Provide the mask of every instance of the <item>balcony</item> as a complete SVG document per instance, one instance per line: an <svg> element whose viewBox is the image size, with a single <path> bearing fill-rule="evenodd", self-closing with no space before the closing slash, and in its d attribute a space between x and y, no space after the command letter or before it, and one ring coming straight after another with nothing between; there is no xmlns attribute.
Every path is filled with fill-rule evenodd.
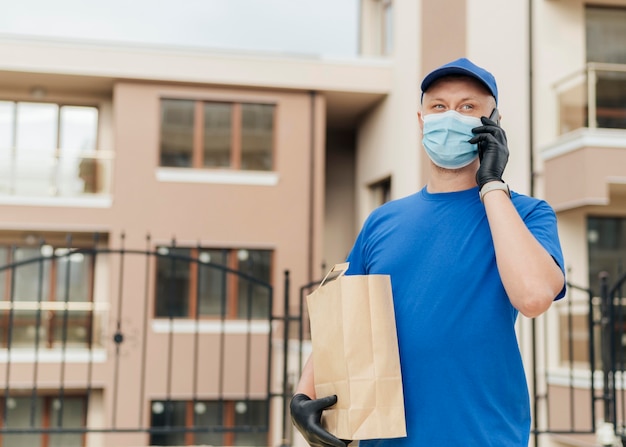
<svg viewBox="0 0 626 447"><path fill-rule="evenodd" d="M558 82L555 86L559 108L559 136L555 142L543 148L541 155L544 161L545 197L558 212L589 206L607 206L626 197L626 65L590 63L581 70Z"/></svg>
<svg viewBox="0 0 626 447"><path fill-rule="evenodd" d="M111 199L112 171L114 156L113 151L94 150L67 155L60 149L52 151L34 151L14 150L0 155L0 204L46 205L109 206Z"/></svg>

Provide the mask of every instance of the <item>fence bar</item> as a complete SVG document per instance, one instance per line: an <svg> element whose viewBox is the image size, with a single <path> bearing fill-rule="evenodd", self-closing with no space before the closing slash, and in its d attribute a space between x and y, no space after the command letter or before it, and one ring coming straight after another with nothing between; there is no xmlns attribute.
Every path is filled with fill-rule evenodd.
<svg viewBox="0 0 626 447"><path fill-rule="evenodd" d="M112 423L112 427L116 429L117 415L117 402L118 398L119 376L120 347L123 340L123 335L121 331L122 306L124 269L125 247L125 234L123 231L120 236L121 247L119 252L120 256L120 262L118 282L118 295L117 312L116 331L114 335L115 349L114 379L113 384Z"/></svg>
<svg viewBox="0 0 626 447"><path fill-rule="evenodd" d="M144 414L144 402L146 391L146 380L147 344L149 317L148 313L149 307L149 297L150 265L150 261L155 258L149 254L151 249L151 235L147 233L146 238L145 274L144 279L144 313L143 318L141 354L140 382L139 393L140 391L140 396L139 400L140 404L138 420L139 426L143 428Z"/></svg>

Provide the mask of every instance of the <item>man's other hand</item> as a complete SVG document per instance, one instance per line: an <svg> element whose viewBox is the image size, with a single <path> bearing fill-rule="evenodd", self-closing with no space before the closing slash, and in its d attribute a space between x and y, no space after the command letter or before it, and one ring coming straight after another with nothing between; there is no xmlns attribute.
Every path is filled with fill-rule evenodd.
<svg viewBox="0 0 626 447"><path fill-rule="evenodd" d="M337 395L329 396L313 400L304 394L299 393L293 396L290 405L291 416L293 422L296 427L304 437L308 444L313 447L345 447L351 441L344 441L337 438L321 427L321 418L323 410L336 404L337 400Z"/></svg>

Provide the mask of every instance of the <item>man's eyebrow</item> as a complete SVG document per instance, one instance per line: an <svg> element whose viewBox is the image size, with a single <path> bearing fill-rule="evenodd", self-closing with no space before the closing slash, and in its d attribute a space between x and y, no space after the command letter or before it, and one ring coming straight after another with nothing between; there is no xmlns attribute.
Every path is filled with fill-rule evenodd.
<svg viewBox="0 0 626 447"><path fill-rule="evenodd" d="M431 97L426 100L425 103L428 102L442 102L449 101L449 99L447 99L440 97ZM480 98L476 95L472 95L474 96L469 96L461 98L460 100L461 102L468 101L478 101Z"/></svg>

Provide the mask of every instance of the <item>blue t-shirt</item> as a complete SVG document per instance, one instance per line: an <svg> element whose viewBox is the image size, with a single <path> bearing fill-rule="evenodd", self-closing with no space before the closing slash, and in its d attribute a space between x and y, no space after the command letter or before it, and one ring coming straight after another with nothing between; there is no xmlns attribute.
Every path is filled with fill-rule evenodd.
<svg viewBox="0 0 626 447"><path fill-rule="evenodd" d="M475 187L466 191L432 194L425 189L408 197L390 202L375 210L366 221L348 257L350 264L347 274L390 274L392 285L403 381L407 429L407 438L361 441L361 447L423 447L488 446L527 447L530 427L530 411L527 384L514 328L517 312L507 297L496 266L495 252L484 206ZM546 202L512 192L512 201L529 230L563 270L563 259L558 237L555 213ZM556 298L563 297L564 289Z"/></svg>

